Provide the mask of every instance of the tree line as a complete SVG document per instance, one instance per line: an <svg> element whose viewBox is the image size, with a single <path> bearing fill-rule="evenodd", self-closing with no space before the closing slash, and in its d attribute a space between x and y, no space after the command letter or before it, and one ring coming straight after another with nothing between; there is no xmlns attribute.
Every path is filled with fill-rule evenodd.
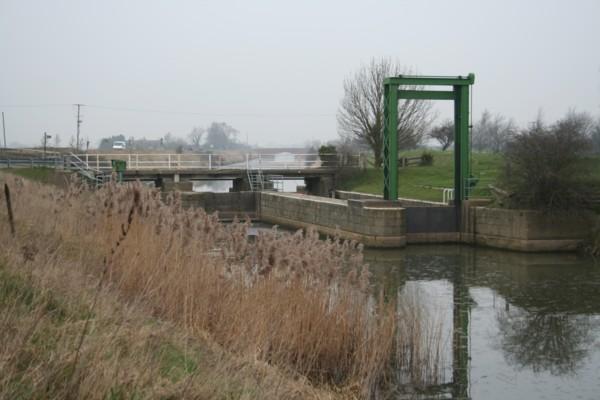
<svg viewBox="0 0 600 400"><path fill-rule="evenodd" d="M338 131L342 142L366 146L373 152L374 164L378 168L382 165L384 116L383 79L388 77L414 73L411 69L387 58L372 59L370 63L361 67L343 82L344 93L337 113ZM397 130L399 150L415 148L429 140L435 140L444 151L454 143L454 123L449 119L436 124L431 101L403 99L398 101L398 121ZM486 109L471 127L471 144L474 151L502 152L515 138L530 128L520 129L513 120L500 114L493 114ZM589 140L591 150L600 153L600 119L595 119L588 113L571 110L557 123L577 135L581 135ZM413 86L406 89L423 89L418 86ZM538 116L536 124L541 122L541 116Z"/></svg>
<svg viewBox="0 0 600 400"><path fill-rule="evenodd" d="M179 152L186 150L193 151L204 150L208 151L217 150L244 149L248 146L239 140L239 131L224 122L214 122L206 128L202 127L194 127L187 136L183 137L168 133L158 139L137 138L131 137L127 138L122 134L104 138L99 142L99 149L105 150L112 149L114 141L121 141L126 142L128 149L147 150L173 149Z"/></svg>

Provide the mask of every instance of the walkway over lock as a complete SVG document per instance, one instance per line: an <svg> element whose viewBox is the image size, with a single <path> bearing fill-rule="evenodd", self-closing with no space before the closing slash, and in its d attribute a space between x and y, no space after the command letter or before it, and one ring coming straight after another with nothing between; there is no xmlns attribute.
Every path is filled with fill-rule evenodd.
<svg viewBox="0 0 600 400"><path fill-rule="evenodd" d="M122 160L127 162L127 169L140 171L147 170L187 170L191 169L222 170L239 170L252 169L275 170L329 168L337 168L341 166L358 166L364 157L360 154L342 156L335 154L318 154L314 153L306 154L280 153L242 153L233 156L214 153L189 153L177 154L167 153L163 154L153 153L88 153L84 154L73 154L72 157L77 158L83 162L91 169L107 171L112 169L111 160Z"/></svg>
<svg viewBox="0 0 600 400"><path fill-rule="evenodd" d="M226 154L204 153L165 154L147 153L100 153L72 154L66 158L65 165L69 168L74 168L87 177L98 181L97 177L105 177L111 174L113 160L125 161L126 165L125 171L119 172L119 179L153 181L161 187L166 183L172 188L179 188L179 190L192 190L190 181L213 180L233 180L233 191L251 191L275 188L276 181L280 187L283 180L304 179L306 191L313 194L327 196L335 189L335 179L340 167L359 167L366 159L360 154L341 155L337 154L295 154L290 152L270 153L226 153Z"/></svg>

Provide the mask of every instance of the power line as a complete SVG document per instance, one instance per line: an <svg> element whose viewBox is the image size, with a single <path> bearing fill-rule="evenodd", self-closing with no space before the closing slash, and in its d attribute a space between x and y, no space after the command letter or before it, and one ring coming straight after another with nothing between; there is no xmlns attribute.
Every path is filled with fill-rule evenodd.
<svg viewBox="0 0 600 400"><path fill-rule="evenodd" d="M224 113L208 113L188 111L165 110L155 109L136 108L126 107L119 107L99 105L87 105L87 107L92 108L118 111L141 112L170 114L193 115L211 117L257 117L261 118L282 117L330 117L336 115L329 113L300 113L296 114L278 113L269 114L265 113L234 113L230 114Z"/></svg>
<svg viewBox="0 0 600 400"><path fill-rule="evenodd" d="M231 118L236 117L265 118L274 118L278 117L293 118L322 118L336 116L332 113L233 113L229 114L225 113L211 113L188 111L167 110L155 109L148 109L141 107L122 107L86 104L87 105L80 104L80 106L85 106L89 108L117 111L149 113L171 114L180 115L191 115L207 117ZM33 108L56 107L71 106L74 104L32 104L30 105L23 104L19 105L0 105L0 107L13 108Z"/></svg>
<svg viewBox="0 0 600 400"><path fill-rule="evenodd" d="M2 104L4 105L0 105L0 107L7 108L38 108L55 107L59 107L72 106L72 104L15 104Z"/></svg>

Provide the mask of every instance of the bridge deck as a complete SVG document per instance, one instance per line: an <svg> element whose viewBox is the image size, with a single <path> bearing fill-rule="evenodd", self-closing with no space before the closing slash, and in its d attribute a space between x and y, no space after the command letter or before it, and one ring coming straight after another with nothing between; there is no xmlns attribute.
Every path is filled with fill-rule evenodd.
<svg viewBox="0 0 600 400"><path fill-rule="evenodd" d="M172 176L177 173L181 178L192 179L231 179L247 177L247 169L210 169L206 168L184 169L167 168L145 169L136 170L127 168L124 172L124 178L129 179L133 179L137 178L144 179L152 179L161 176ZM322 176L333 175L337 172L337 168L320 168L274 169L262 169L263 175L278 175L284 178L311 177L318 177Z"/></svg>

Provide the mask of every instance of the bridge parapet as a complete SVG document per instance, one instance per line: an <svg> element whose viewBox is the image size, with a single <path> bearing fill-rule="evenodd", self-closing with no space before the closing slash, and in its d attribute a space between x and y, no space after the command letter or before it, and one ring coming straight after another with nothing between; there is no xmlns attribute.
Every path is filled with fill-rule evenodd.
<svg viewBox="0 0 600 400"><path fill-rule="evenodd" d="M318 154L314 153L304 154L280 153L236 153L232 154L204 153L163 154L155 153L87 153L72 155L84 161L90 169L105 170L111 170L111 160L123 160L127 162L127 169L134 170L172 170L205 169L209 170L246 169L276 170L322 168L337 168L341 166L359 166L361 162L361 154L340 157L336 154Z"/></svg>

